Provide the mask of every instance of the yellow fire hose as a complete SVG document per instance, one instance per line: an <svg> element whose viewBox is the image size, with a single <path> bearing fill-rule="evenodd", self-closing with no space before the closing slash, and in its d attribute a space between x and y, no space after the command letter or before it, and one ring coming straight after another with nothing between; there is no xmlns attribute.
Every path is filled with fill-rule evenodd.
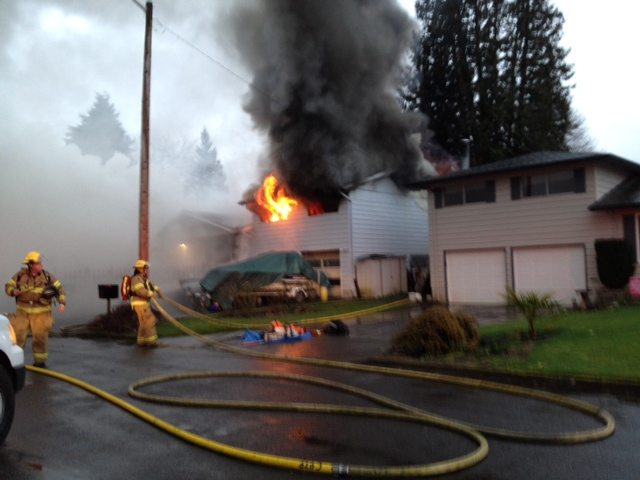
<svg viewBox="0 0 640 480"><path fill-rule="evenodd" d="M599 428L584 431L550 434L520 432L472 424L442 417L363 389L317 377L267 372L194 372L155 377L140 381L129 387L129 395L140 400L181 406L235 409L258 409L363 416L426 424L465 435L477 443L476 450L460 457L428 464L403 466L374 466L337 464L325 461L285 457L243 449L211 440L176 427L123 400L86 383L59 373L34 367L26 367L31 371L66 381L100 397L176 437L209 450L254 463L292 470L323 474L377 477L426 477L463 470L481 462L488 454L488 443L482 434L523 441L575 444L600 440L612 435L615 429L615 421L609 413L594 405L567 397L539 390L468 378L394 368L372 366L354 363L301 357L282 356L235 347L199 334L180 323L154 300L154 305L166 319L180 330L221 351L270 360L417 379L492 391L530 398L562 406L594 417L605 425ZM353 407L319 404L243 401L206 400L154 395L139 392L140 388L150 385L188 379L236 376L277 379L315 385L337 390L361 397L389 408ZM173 306L190 315L215 321L172 300L165 299ZM367 309L367 313L385 310L383 306ZM319 319L310 319L307 323L326 321L330 316Z"/></svg>

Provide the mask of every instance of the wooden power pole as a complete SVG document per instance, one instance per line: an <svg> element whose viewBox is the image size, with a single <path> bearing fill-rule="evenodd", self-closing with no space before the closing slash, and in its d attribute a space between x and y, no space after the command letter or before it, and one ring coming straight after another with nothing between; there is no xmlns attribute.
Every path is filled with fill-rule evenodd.
<svg viewBox="0 0 640 480"><path fill-rule="evenodd" d="M141 149L140 172L140 189L139 212L139 258L149 261L149 168L150 134L150 90L151 68L152 27L153 13L153 3L148 1L146 5L145 39L144 50L143 84L142 105Z"/></svg>

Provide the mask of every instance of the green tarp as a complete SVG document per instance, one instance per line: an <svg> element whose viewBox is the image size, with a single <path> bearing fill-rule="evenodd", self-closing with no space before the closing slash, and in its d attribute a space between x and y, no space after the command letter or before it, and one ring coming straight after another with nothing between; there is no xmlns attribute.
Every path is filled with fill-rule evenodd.
<svg viewBox="0 0 640 480"><path fill-rule="evenodd" d="M244 261L215 268L209 271L200 282L201 287L208 292L219 302L226 303L233 298L235 292L243 291L254 291L279 280L286 276L302 275L326 287L330 286L329 280L323 273L316 270L297 252L277 252L260 255Z"/></svg>

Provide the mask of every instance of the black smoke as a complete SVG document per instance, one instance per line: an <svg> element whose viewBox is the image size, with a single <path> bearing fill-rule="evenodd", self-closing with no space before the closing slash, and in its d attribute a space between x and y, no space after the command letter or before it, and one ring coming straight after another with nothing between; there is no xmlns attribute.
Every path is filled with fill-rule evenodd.
<svg viewBox="0 0 640 480"><path fill-rule="evenodd" d="M231 11L229 24L232 28L237 48L253 74L252 85L245 107L257 127L268 134L270 141L270 158L276 170L293 193L308 198L320 198L340 190L348 190L368 176L383 171L390 171L399 184L414 178L422 160L418 144L411 134L424 122L420 115L401 111L398 96L403 67L414 33L414 23L394 0L268 0L249 4L241 2Z"/></svg>

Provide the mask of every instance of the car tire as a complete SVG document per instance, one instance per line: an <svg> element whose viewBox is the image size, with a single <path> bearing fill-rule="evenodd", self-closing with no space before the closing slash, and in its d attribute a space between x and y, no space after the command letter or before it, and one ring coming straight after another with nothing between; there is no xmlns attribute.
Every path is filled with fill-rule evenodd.
<svg viewBox="0 0 640 480"><path fill-rule="evenodd" d="M15 393L13 384L9 375L4 366L0 365L0 446L3 445L11 427L13 420L15 408Z"/></svg>
<svg viewBox="0 0 640 480"><path fill-rule="evenodd" d="M304 292L302 291L297 291L295 295L295 300L297 303L301 303L305 302L306 298L306 296Z"/></svg>

